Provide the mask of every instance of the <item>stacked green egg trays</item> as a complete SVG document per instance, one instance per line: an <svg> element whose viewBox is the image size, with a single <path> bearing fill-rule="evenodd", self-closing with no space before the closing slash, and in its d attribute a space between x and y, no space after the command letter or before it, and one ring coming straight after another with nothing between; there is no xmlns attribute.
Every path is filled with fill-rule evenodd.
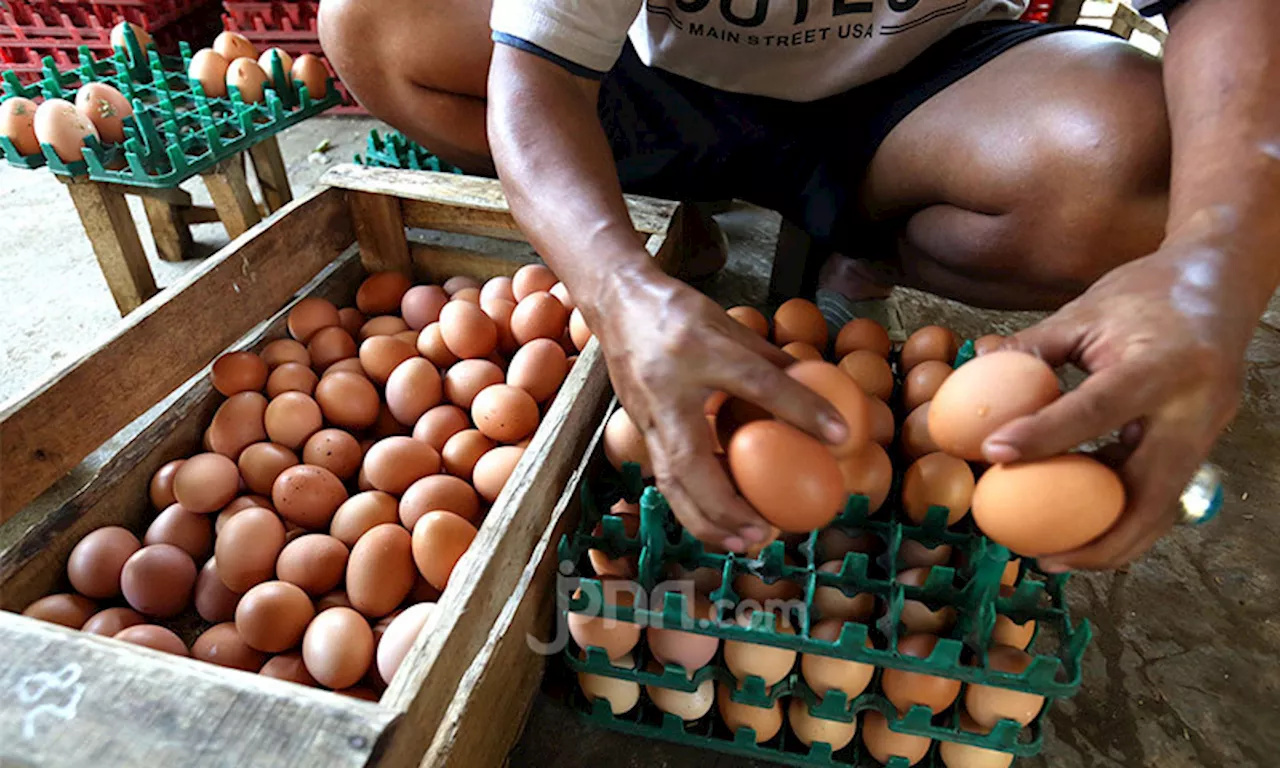
<svg viewBox="0 0 1280 768"><path fill-rule="evenodd" d="M355 163L372 167L441 172L461 174L461 170L443 160L426 148L397 131L390 132L384 136L375 128L367 138L365 155L355 155Z"/></svg>
<svg viewBox="0 0 1280 768"><path fill-rule="evenodd" d="M27 169L46 167L54 174L146 188L169 188L207 170L276 133L339 104L342 99L330 78L324 98L316 99L283 68L278 56L274 56L263 103L246 103L236 87L230 85L227 97L216 98L206 95L201 85L187 76L192 53L188 44L182 42L178 56L162 56L151 46L141 47L131 29L125 31L125 47L117 48L113 56L95 60L87 47L79 48L80 66L59 73L51 57L46 56L44 78L23 86L13 72L3 72L4 91L0 101L15 97L75 99L75 91L84 84L97 81L113 86L131 102L135 115L125 119L125 141L118 145L104 145L91 137L86 140L83 161L63 162L49 145L41 144L42 153L21 156L8 138L0 137L0 148L10 165Z"/></svg>
<svg viewBox="0 0 1280 768"><path fill-rule="evenodd" d="M968 517L947 528L948 509L933 506L921 525L909 523L897 498L902 473L895 476L895 490L881 509L871 514L866 496L850 496L843 512L828 526L851 536L869 534L880 542L879 553L847 552L837 571L823 570L823 530L772 542L754 557L711 551L682 528L657 488L643 486L636 465L625 465L623 473L600 476L582 488L582 518L576 530L558 544L563 577L557 592L559 615L605 616L649 627L666 627L722 640L713 662L695 671L667 663L660 672L646 671L654 657L642 632L631 669L613 664L603 648L580 648L571 640L560 656L570 671L691 693L708 680L726 684L735 703L764 708L789 697L803 700L812 718L848 723L869 710L883 714L891 731L933 739L928 755L915 765L943 768L939 743L953 742L1023 757L1039 754L1044 744L1043 724L1054 701L1074 695L1082 683L1082 658L1093 634L1087 621L1073 621L1063 593L1069 576L1044 574L1031 559L1020 560L1015 587L1000 589L1012 553L981 535ZM731 732L715 708L691 723L659 709L647 694L628 712L616 715L607 699L590 700L576 692L578 711L601 727L752 758L802 766L879 766L858 735L840 750L818 741L807 747L785 724L776 736L758 745L750 727ZM1046 704L1025 728L1013 720L1001 720L986 734L963 729L959 721L966 691L938 715L920 704L901 714L883 693L881 682L888 668L1042 696ZM784 679L771 686L758 676L737 679L725 663L723 641L738 641L867 664L877 668L870 686L851 701L838 689L820 696L808 687L796 663ZM752 574L769 586L783 580L794 583L803 597L784 612L795 634L779 632L768 610L755 612L746 626L735 621L735 579ZM899 653L898 641L909 632L899 619L910 600L932 609L954 608L955 620L926 659ZM847 620L834 643L812 636L812 627L823 619L814 597L824 587L836 587L846 596L873 594L877 610L865 623ZM1020 625L1035 620L1035 633L1027 649L1032 661L1020 675L988 668L987 657L998 616ZM638 562L635 605L605 605L605 585L589 566L591 549L611 559L631 556ZM706 596L714 608L710 621L690 621L685 594L662 587L680 568L686 573L709 568L720 574L719 587ZM953 565L933 567L921 587L900 583L894 578L908 567L900 557L905 542L917 542L927 548L951 545ZM631 524L608 511L618 499L640 503L639 525ZM909 768L908 759L893 757L889 768Z"/></svg>

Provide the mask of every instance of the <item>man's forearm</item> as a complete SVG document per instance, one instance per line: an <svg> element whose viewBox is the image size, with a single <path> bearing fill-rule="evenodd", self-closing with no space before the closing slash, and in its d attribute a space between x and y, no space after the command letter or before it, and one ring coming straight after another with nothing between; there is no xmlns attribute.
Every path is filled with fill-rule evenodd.
<svg viewBox="0 0 1280 768"><path fill-rule="evenodd" d="M1165 80L1173 140L1173 157L1169 227L1169 237L1201 239L1229 251L1234 268L1245 270L1255 294L1249 298L1260 311L1280 281L1280 4L1274 0L1190 0L1171 15L1171 32L1165 51Z"/></svg>
<svg viewBox="0 0 1280 768"><path fill-rule="evenodd" d="M595 305L607 303L628 281L654 269L632 227L608 143L596 113L597 89L588 81L571 76L555 65L535 56L499 45L495 48L489 86L489 134L494 158L513 212L527 236L580 303L590 323Z"/></svg>

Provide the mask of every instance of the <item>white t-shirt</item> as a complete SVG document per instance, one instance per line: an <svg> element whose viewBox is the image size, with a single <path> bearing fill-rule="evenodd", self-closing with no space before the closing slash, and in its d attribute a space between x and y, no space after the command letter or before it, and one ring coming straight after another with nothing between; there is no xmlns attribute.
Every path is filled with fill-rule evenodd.
<svg viewBox="0 0 1280 768"><path fill-rule="evenodd" d="M892 73L958 27L986 19L1015 19L1025 10L1028 0L493 0L491 23L495 40L544 55L583 75L601 74L612 68L629 36L642 62L722 90L802 102L827 97ZM1139 7L1156 5L1162 0L1136 0Z"/></svg>

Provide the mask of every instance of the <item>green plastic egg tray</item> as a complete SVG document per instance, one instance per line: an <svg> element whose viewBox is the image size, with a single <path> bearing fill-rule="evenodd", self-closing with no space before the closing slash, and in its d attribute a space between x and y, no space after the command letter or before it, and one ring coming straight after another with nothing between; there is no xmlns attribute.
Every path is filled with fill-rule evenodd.
<svg viewBox="0 0 1280 768"><path fill-rule="evenodd" d="M132 104L136 114L125 122L125 141L117 146L105 146L91 138L86 141L84 160L65 164L47 143L40 154L22 156L8 139L0 136L0 145L9 164L30 170L44 166L57 175L82 177L136 187L170 188L247 149L273 134L339 104L342 98L330 78L324 99L313 99L302 82L290 80L278 57L274 57L264 103L246 103L233 85L225 98L208 97L199 83L187 77L191 54L190 45L181 43L179 56L162 56L151 46L141 48L131 30L126 30L126 47L116 49L115 55L94 61L88 47L79 48L81 66L59 73L50 56L45 59L45 77L30 85L22 85L12 71L2 73L5 99L17 96L74 99L76 89L88 82L104 82L118 89Z"/></svg>
<svg viewBox="0 0 1280 768"><path fill-rule="evenodd" d="M377 129L371 131L366 141L366 150L363 156L357 154L354 159L359 164L374 167L429 171L462 174L462 170L441 159L429 150L397 131L389 133L384 137Z"/></svg>

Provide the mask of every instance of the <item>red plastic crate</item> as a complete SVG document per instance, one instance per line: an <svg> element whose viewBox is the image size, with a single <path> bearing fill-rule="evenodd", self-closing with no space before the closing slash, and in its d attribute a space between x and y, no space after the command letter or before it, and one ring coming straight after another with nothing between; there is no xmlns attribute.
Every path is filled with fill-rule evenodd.
<svg viewBox="0 0 1280 768"><path fill-rule="evenodd" d="M59 36L53 29L109 29L122 21L128 21L150 30L157 30L197 12L217 4L212 0L147 0L143 3L120 5L98 0L75 4L42 0L35 2L15 0L3 18L8 29L0 29L0 35L22 32L29 36Z"/></svg>
<svg viewBox="0 0 1280 768"><path fill-rule="evenodd" d="M298 2L234 2L229 0L222 4L226 12L223 16L224 27L229 30L236 31L255 43L264 42L278 44L284 41L313 42L318 40L317 21L319 3L305 0Z"/></svg>
<svg viewBox="0 0 1280 768"><path fill-rule="evenodd" d="M1029 5L1027 10L1022 17L1023 20L1042 23L1048 22L1056 2L1056 0L1032 0Z"/></svg>

